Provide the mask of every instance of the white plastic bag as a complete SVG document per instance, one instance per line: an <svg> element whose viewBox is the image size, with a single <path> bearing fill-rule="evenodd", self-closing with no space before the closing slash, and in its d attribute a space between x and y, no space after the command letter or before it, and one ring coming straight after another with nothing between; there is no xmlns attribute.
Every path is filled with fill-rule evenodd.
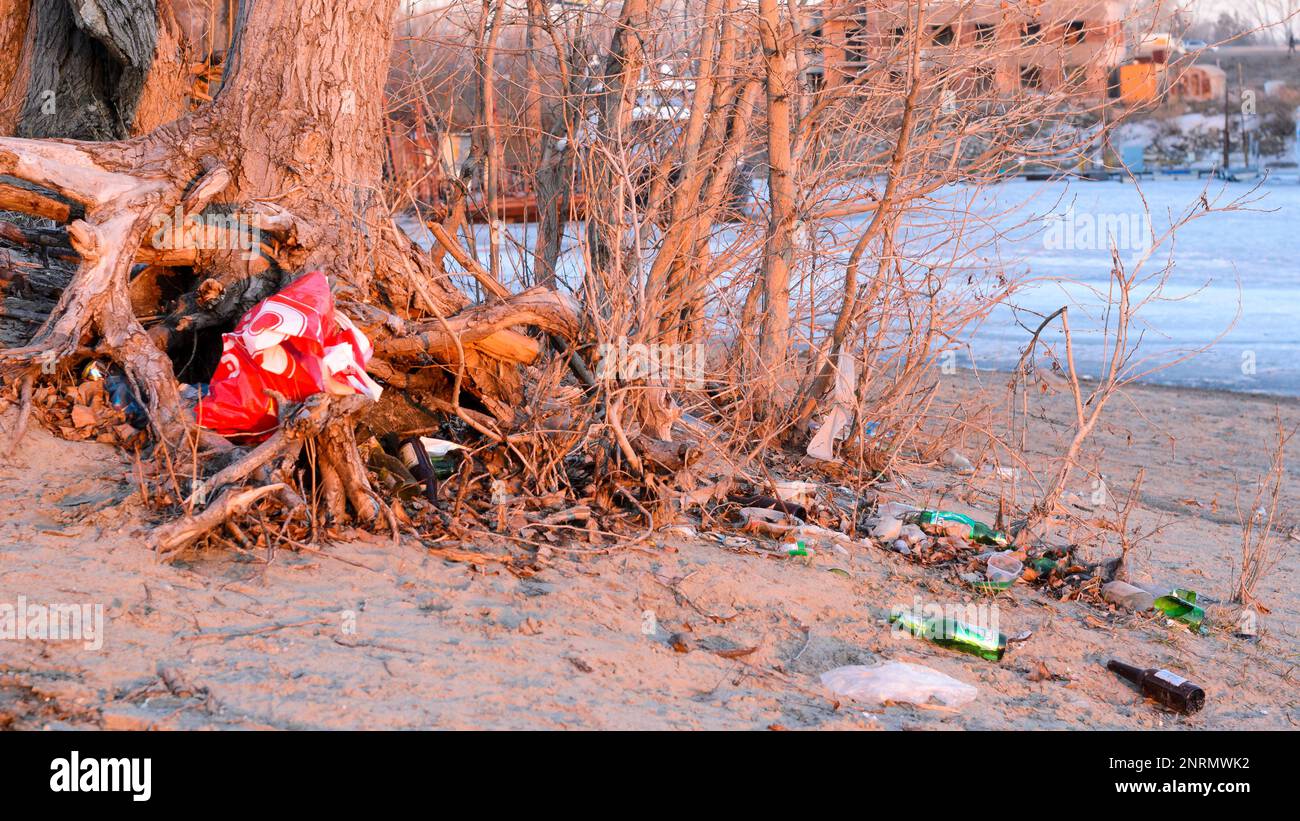
<svg viewBox="0 0 1300 821"><path fill-rule="evenodd" d="M846 351L841 351L836 362L835 384L831 402L831 408L820 427L807 445L806 452L810 457L825 461L835 460L834 448L835 442L844 436L853 418L854 395L856 376L856 368L854 358Z"/></svg>
<svg viewBox="0 0 1300 821"><path fill-rule="evenodd" d="M927 704L932 697L949 707L960 707L974 700L978 693L977 688L925 666L896 661L876 666L845 666L821 674L821 682L835 694L861 702L877 704L887 701L899 703Z"/></svg>

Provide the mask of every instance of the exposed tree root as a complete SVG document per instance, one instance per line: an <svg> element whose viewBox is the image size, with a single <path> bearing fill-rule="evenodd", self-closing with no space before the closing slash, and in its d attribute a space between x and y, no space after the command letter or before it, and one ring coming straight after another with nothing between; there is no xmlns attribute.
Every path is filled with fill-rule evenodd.
<svg viewBox="0 0 1300 821"><path fill-rule="evenodd" d="M354 23L341 27L334 16L308 14L294 4L259 4L244 22L240 57L213 103L130 141L94 142L0 138L0 173L19 182L0 182L0 206L66 223L66 240L55 231L20 231L20 239L77 266L50 313L27 344L0 352L0 360L49 375L89 355L102 356L122 366L145 407L155 436L178 460L231 446L197 427L191 411L183 407L169 346L204 329L227 330L249 307L301 272L322 268L331 281L337 306L367 332L377 348L370 371L393 386L424 384L440 391L428 402L503 443L524 397L520 366L538 363L543 347L524 325L570 343L579 333L578 311L566 297L542 288L512 296L494 280L484 283L494 300L473 306L437 263L398 228L375 195L383 164L377 135L391 33L387 14L336 12ZM372 488L354 433L355 416L367 400L321 395L293 408L280 401L281 427L271 438L204 481L202 464L175 471L197 479L187 501L200 511L159 531L159 551L173 553L272 492L299 507L295 475L305 454L319 499L332 521L397 522ZM251 217L263 235L261 253L152 245L159 219L172 220L181 237L209 206ZM132 269L139 264L190 269L194 275L150 271L133 290ZM163 304L157 282L170 276L188 290ZM324 70L310 56L329 48L336 59ZM301 63L286 69L288 31Z"/></svg>
<svg viewBox="0 0 1300 821"><path fill-rule="evenodd" d="M278 483L249 489L229 490L221 494L217 501L197 515L176 521L159 528L154 535L155 551L165 558L171 556L245 510L262 498L283 490L288 487Z"/></svg>
<svg viewBox="0 0 1300 821"><path fill-rule="evenodd" d="M12 457L25 434L32 410L32 397L33 377L30 373L22 378L20 389L20 409L14 429L11 434L9 445L6 452L7 456Z"/></svg>

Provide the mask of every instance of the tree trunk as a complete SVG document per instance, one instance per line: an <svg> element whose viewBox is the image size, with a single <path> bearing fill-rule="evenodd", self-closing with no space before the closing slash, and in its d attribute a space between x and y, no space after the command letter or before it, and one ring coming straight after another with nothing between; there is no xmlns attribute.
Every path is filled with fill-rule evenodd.
<svg viewBox="0 0 1300 821"><path fill-rule="evenodd" d="M4 0L18 17L10 25L10 37L22 28L21 49L6 51L0 62L0 133L14 133L26 137L58 137L92 140L118 139L147 131L182 114L189 77L181 35L166 0ZM30 12L22 26L17 23L29 2ZM0 27L0 43L6 38Z"/></svg>
<svg viewBox="0 0 1300 821"><path fill-rule="evenodd" d="M764 56L767 93L768 177L770 216L764 253L763 286L764 307L758 365L766 373L761 382L772 396L789 348L790 315L789 310L789 283L793 258L794 202L790 107L792 90L791 73L776 0L759 0L759 27Z"/></svg>
<svg viewBox="0 0 1300 821"><path fill-rule="evenodd" d="M0 135L8 135L14 132L21 112L28 82L30 49L25 46L31 9L31 0L0 0Z"/></svg>

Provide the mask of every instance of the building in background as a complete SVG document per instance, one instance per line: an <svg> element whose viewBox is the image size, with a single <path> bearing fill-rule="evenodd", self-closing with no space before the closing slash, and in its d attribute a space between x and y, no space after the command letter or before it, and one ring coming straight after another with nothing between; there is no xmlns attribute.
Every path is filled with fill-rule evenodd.
<svg viewBox="0 0 1300 821"><path fill-rule="evenodd" d="M1219 66L1195 64L1184 68L1173 84L1172 94L1176 97L1189 102L1201 102L1223 100L1227 83L1227 73Z"/></svg>
<svg viewBox="0 0 1300 821"><path fill-rule="evenodd" d="M1015 4L994 0L955 0L927 5L924 62L930 68L953 69L957 75L968 77L979 91L998 94L1065 91L1098 100L1108 96L1111 73L1125 59L1124 19L1128 4L1122 0L1044 0L1035 4ZM849 0L829 0L821 6L817 29L821 58L813 84L834 87L898 61L907 37L909 4L905 2L854 3Z"/></svg>

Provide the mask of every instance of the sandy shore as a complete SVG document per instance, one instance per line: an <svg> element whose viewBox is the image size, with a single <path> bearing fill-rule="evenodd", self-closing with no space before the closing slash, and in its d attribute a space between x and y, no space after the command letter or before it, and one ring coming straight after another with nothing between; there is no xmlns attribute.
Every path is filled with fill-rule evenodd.
<svg viewBox="0 0 1300 821"><path fill-rule="evenodd" d="M1283 535L1284 558L1259 585L1258 635L1249 640L1231 636L1236 607L1210 607L1211 634L1200 636L1158 619L1057 600L1022 584L994 599L1004 633L1032 632L997 664L896 635L880 619L882 610L915 601L962 602L970 595L953 571L925 568L879 548L858 547L846 558L826 549L810 564L729 551L711 539L662 535L646 546L599 555L557 552L533 574L447 561L411 540L395 547L385 538L361 533L320 553L243 557L212 551L172 566L159 565L145 547L149 527L135 499L128 460L106 445L64 442L34 428L0 475L0 603L100 603L105 621L101 649L70 641L0 641L0 727L27 728L884 728L1290 728L1300 723L1296 667L1300 657L1300 542ZM1265 470L1275 408L1292 427L1300 422L1298 400L1140 386L1118 400L1084 462L1100 470L1112 496L1124 496L1139 469L1146 469L1140 504L1130 523L1142 530L1163 526L1132 557L1136 580L1189 588L1226 603L1241 535L1232 494ZM898 659L924 664L978 687L978 699L960 710L838 702L819 684L819 674L837 666ZM992 471L968 478L937 466L909 471L907 488L889 487L886 498L970 510L989 520L1006 480ZM1158 711L1103 667L1110 657L1173 669L1202 684L1209 697L1204 712L1187 718ZM1058 444L1071 407L1058 395L1036 399L1026 437L1026 467L1041 467ZM941 384L940 402L979 403L978 379L963 373ZM1300 473L1289 469L1284 506L1292 526ZM1096 486L1080 474L1073 499L1085 515ZM1116 549L1103 537L1087 548L1101 559ZM673 650L671 634L687 635L690 653ZM984 449L974 434L962 447L975 459ZM986 374L984 383L998 387L1006 377Z"/></svg>

